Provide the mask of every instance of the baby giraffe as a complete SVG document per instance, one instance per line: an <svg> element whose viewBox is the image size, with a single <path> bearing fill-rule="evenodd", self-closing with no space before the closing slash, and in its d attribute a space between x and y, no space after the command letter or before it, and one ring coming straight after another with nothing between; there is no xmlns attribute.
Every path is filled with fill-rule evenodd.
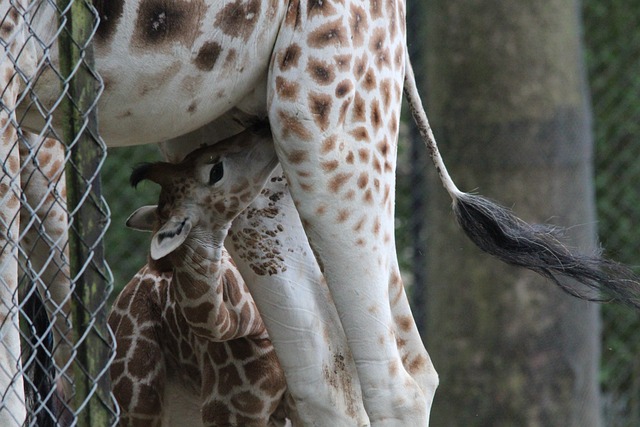
<svg viewBox="0 0 640 427"><path fill-rule="evenodd" d="M223 245L232 220L257 197L277 163L275 150L259 133L246 132L225 142L196 150L179 164L159 163L145 164L132 171L131 182L135 187L141 180L149 180L162 186L158 206L142 207L132 214L127 223L132 228L153 231L149 261L127 285L117 299L108 321L115 334L117 346L116 357L110 371L114 394L122 411L121 426L258 426L285 424L284 395L286 387L284 375L251 295Z"/></svg>

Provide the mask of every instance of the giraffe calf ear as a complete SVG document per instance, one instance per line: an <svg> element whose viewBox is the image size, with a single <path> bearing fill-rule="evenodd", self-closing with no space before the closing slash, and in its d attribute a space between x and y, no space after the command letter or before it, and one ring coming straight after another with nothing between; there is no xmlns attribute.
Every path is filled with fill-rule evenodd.
<svg viewBox="0 0 640 427"><path fill-rule="evenodd" d="M192 227L191 219L183 217L172 217L168 222L163 225L160 229L152 238L150 254L152 259L157 260L169 254L179 247L186 239Z"/></svg>
<svg viewBox="0 0 640 427"><path fill-rule="evenodd" d="M126 226L133 229L140 231L145 231L152 232L156 222L157 216L157 205L148 205L140 208L133 212L126 221Z"/></svg>

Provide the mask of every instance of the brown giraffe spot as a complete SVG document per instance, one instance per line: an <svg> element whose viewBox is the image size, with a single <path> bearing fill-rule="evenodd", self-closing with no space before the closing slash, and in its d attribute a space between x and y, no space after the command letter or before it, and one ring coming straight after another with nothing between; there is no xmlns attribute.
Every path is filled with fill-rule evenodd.
<svg viewBox="0 0 640 427"><path fill-rule="evenodd" d="M9 9L9 16L13 21L17 25L20 18L20 14L16 7L14 6Z"/></svg>
<svg viewBox="0 0 640 427"><path fill-rule="evenodd" d="M339 71L345 72L349 70L352 56L351 54L343 54L341 55L336 55L335 54L334 59L336 66Z"/></svg>
<svg viewBox="0 0 640 427"><path fill-rule="evenodd" d="M366 127L362 126L361 126L354 129L349 132L350 135L353 136L356 141L364 141L366 142L370 140L368 131Z"/></svg>
<svg viewBox="0 0 640 427"><path fill-rule="evenodd" d="M232 37L240 37L246 42L253 32L255 27L259 20L261 9L261 0L250 0L246 1L236 0L227 5L217 13L214 24L215 28L221 29L223 33Z"/></svg>
<svg viewBox="0 0 640 427"><path fill-rule="evenodd" d="M366 71L367 63L367 57L366 53L363 53L360 58L356 58L354 65L353 73L356 80L360 80Z"/></svg>
<svg viewBox="0 0 640 427"><path fill-rule="evenodd" d="M407 342L406 340L400 337L396 337L396 344L398 348L402 348L406 346Z"/></svg>
<svg viewBox="0 0 640 427"><path fill-rule="evenodd" d="M388 173L391 172L393 172L394 168L393 163L386 160L385 159L384 166L384 171Z"/></svg>
<svg viewBox="0 0 640 427"><path fill-rule="evenodd" d="M392 360L389 364L389 374L393 377L397 376L399 371L399 368L398 363L396 360Z"/></svg>
<svg viewBox="0 0 640 427"><path fill-rule="evenodd" d="M8 21L4 21L0 27L0 35L2 35L3 39L8 39L9 37L12 33L15 27L15 25Z"/></svg>
<svg viewBox="0 0 640 427"><path fill-rule="evenodd" d="M336 145L337 138L336 134L331 136L327 137L323 142L320 150L321 154L326 154L334 150Z"/></svg>
<svg viewBox="0 0 640 427"><path fill-rule="evenodd" d="M362 172L359 176L357 182L357 184L360 189L364 189L366 187L369 178L367 173L366 172Z"/></svg>
<svg viewBox="0 0 640 427"><path fill-rule="evenodd" d="M217 400L213 400L205 403L202 408L202 416L203 420L210 420L215 425L231 425L229 418L229 409L227 404L221 401ZM226 395L226 393L221 395ZM222 384L219 385L222 387Z"/></svg>
<svg viewBox="0 0 640 427"><path fill-rule="evenodd" d="M396 0L386 0L386 4L387 20L389 24L389 32L391 39L395 39L398 30L397 25L398 25L397 18L397 12L396 10L397 4Z"/></svg>
<svg viewBox="0 0 640 427"><path fill-rule="evenodd" d="M326 0L308 0L307 5L307 18L311 19L317 16L330 16L336 14L336 10L333 6L330 1Z"/></svg>
<svg viewBox="0 0 640 427"><path fill-rule="evenodd" d="M347 182L353 175L353 173L337 173L330 179L328 185L331 192L337 193Z"/></svg>
<svg viewBox="0 0 640 427"><path fill-rule="evenodd" d="M169 2L162 0L142 0L139 6L136 24L132 40L132 46L146 50L151 46L157 47L168 46L177 42L191 47L197 36L203 16L204 7L203 0L186 1L182 0L176 0Z"/></svg>
<svg viewBox="0 0 640 427"><path fill-rule="evenodd" d="M332 96L325 94L313 92L309 94L309 106L315 122L322 132L326 131L329 126L329 118L332 102Z"/></svg>
<svg viewBox="0 0 640 427"><path fill-rule="evenodd" d="M382 16L382 0L371 0L370 3L370 13L372 18L374 19L381 18Z"/></svg>
<svg viewBox="0 0 640 427"><path fill-rule="evenodd" d="M308 158L308 153L307 151L299 150L292 150L287 156L288 161L293 164L299 164L309 160L309 156Z"/></svg>
<svg viewBox="0 0 640 427"><path fill-rule="evenodd" d="M137 361L134 369L130 369L131 375L140 379L144 379L157 368L160 351L155 343L146 339L140 339L136 342L133 354L132 359ZM153 335L155 332L152 327L151 330L151 339L153 339Z"/></svg>
<svg viewBox="0 0 640 427"><path fill-rule="evenodd" d="M233 396L231 403L235 408L244 412L253 413L257 413L263 410L264 404L261 399L253 394L249 391L245 391Z"/></svg>
<svg viewBox="0 0 640 427"><path fill-rule="evenodd" d="M330 161L321 162L321 167L324 172L331 172L335 171L338 167L340 163L336 160L332 160Z"/></svg>
<svg viewBox="0 0 640 427"><path fill-rule="evenodd" d="M373 197L371 189L367 189L363 197L364 201L368 204L373 204Z"/></svg>
<svg viewBox="0 0 640 427"><path fill-rule="evenodd" d="M353 4L351 7L349 20L349 24L351 29L351 33L353 45L356 47L362 46L364 42L364 36L368 30L368 23L367 19L366 12L363 7Z"/></svg>
<svg viewBox="0 0 640 427"><path fill-rule="evenodd" d="M395 112L393 112L390 119L389 120L388 128L390 131L392 135L396 135L396 134L398 130L398 122L397 117Z"/></svg>
<svg viewBox="0 0 640 427"><path fill-rule="evenodd" d="M423 369L427 364L427 359L422 355L417 355L411 362L408 367L408 371L412 374L413 374Z"/></svg>
<svg viewBox="0 0 640 427"><path fill-rule="evenodd" d="M352 113L352 122L366 122L366 105L364 100L362 96L357 92L356 93L354 99Z"/></svg>
<svg viewBox="0 0 640 427"><path fill-rule="evenodd" d="M196 57L193 61L197 68L203 71L210 71L213 69L216 62L222 50L220 44L214 41L208 41L200 48Z"/></svg>
<svg viewBox="0 0 640 427"><path fill-rule="evenodd" d="M354 86L351 80L345 79L336 85L335 94L337 98L341 98L352 91Z"/></svg>
<svg viewBox="0 0 640 427"><path fill-rule="evenodd" d="M293 100L297 99L299 90L299 84L296 82L290 81L280 76L276 76L276 91L279 97L286 100Z"/></svg>
<svg viewBox="0 0 640 427"><path fill-rule="evenodd" d="M345 194L343 198L345 200L351 200L355 199L356 194L354 190L352 189L350 190L348 190Z"/></svg>
<svg viewBox="0 0 640 427"><path fill-rule="evenodd" d="M99 25L96 32L96 43L106 43L114 33L119 20L122 16L123 10L124 0L94 0L93 4L100 19Z"/></svg>
<svg viewBox="0 0 640 427"><path fill-rule="evenodd" d="M353 229L355 232L359 232L363 227L366 221L366 217L363 216L354 226Z"/></svg>
<svg viewBox="0 0 640 427"><path fill-rule="evenodd" d="M241 339L233 342L233 345L230 346L232 357L236 360L245 360L253 355L254 352L251 345L250 341L245 339Z"/></svg>
<svg viewBox="0 0 640 427"><path fill-rule="evenodd" d="M409 332L411 329L413 325L413 319L409 316L397 316L395 320L397 324L403 332Z"/></svg>
<svg viewBox="0 0 640 427"><path fill-rule="evenodd" d="M389 111L391 105L392 99L392 81L389 79L385 79L380 82L380 91L382 98L383 108L385 112Z"/></svg>
<svg viewBox="0 0 640 427"><path fill-rule="evenodd" d="M302 50L299 45L294 43L286 48L286 49L279 54L279 66L281 71L285 71L298 65L298 61Z"/></svg>
<svg viewBox="0 0 640 427"><path fill-rule="evenodd" d="M352 151L349 151L346 157L345 158L346 163L348 164L352 164L354 163L354 159L355 157Z"/></svg>
<svg viewBox="0 0 640 427"><path fill-rule="evenodd" d="M376 99L374 99L371 104L371 112L370 121L373 127L377 130L382 126L382 114L381 114L379 101Z"/></svg>
<svg viewBox="0 0 640 427"><path fill-rule="evenodd" d="M382 164L380 164L380 160L378 160L378 158L374 156L373 159L373 170L374 170L380 174L382 173Z"/></svg>
<svg viewBox="0 0 640 427"><path fill-rule="evenodd" d="M305 141L310 141L312 137L311 134L297 117L284 111L281 110L277 112L282 125L282 137L287 140L292 135Z"/></svg>
<svg viewBox="0 0 640 427"><path fill-rule="evenodd" d="M133 397L134 386L132 380L126 376L120 378L118 382L114 385L113 389L113 393L118 396L120 402L126 402L130 401Z"/></svg>
<svg viewBox="0 0 640 427"><path fill-rule="evenodd" d="M358 155L360 162L364 163L368 163L369 159L369 150L363 148L358 150Z"/></svg>
<svg viewBox="0 0 640 427"><path fill-rule="evenodd" d="M334 81L335 77L335 73L332 67L327 63L319 59L314 58L310 58L307 65L307 70L315 82L321 85L326 85L330 84Z"/></svg>
<svg viewBox="0 0 640 427"><path fill-rule="evenodd" d="M390 146L385 138L376 145L376 147L382 156L385 157L390 153Z"/></svg>
<svg viewBox="0 0 640 427"><path fill-rule="evenodd" d="M370 67L365 74L364 76L364 80L362 86L365 90L370 91L374 90L377 88L377 84L376 80L375 73Z"/></svg>
<svg viewBox="0 0 640 427"><path fill-rule="evenodd" d="M349 210L345 209L340 209L336 218L336 221L339 223L343 223L349 218L350 214Z"/></svg>
<svg viewBox="0 0 640 427"><path fill-rule="evenodd" d="M373 229L372 227L373 234L377 236L379 234L381 226L380 219L379 217L376 217L375 222L374 220Z"/></svg>
<svg viewBox="0 0 640 427"><path fill-rule="evenodd" d="M308 46L315 48L322 48L330 46L335 46L337 47L346 45L347 41L346 31L341 22L341 18L334 21L325 23L309 34L307 41ZM324 2L328 4L328 1Z"/></svg>
<svg viewBox="0 0 640 427"><path fill-rule="evenodd" d="M404 60L405 48L404 44L399 44L396 48L395 54L394 57L394 63L396 70L400 70L404 64Z"/></svg>
<svg viewBox="0 0 640 427"><path fill-rule="evenodd" d="M218 342L209 341L208 345L208 349L207 351L211 358L214 364L218 366L222 366L226 364L230 357L229 353L226 346L220 346Z"/></svg>

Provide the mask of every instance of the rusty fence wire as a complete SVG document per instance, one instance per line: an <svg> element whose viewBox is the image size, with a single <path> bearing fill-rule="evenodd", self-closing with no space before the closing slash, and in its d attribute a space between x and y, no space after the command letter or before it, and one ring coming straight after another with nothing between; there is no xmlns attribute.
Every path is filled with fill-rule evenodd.
<svg viewBox="0 0 640 427"><path fill-rule="evenodd" d="M108 367L113 355L112 340L106 324L111 277L103 258L102 239L109 222L109 212L100 192L99 172L106 155L106 149L98 134L95 106L103 85L93 66L91 40L98 27L98 18L90 0L1 0L0 5L0 146L2 170L0 176L0 426L43 426L54 425L109 426L116 424L118 413L108 384Z"/></svg>

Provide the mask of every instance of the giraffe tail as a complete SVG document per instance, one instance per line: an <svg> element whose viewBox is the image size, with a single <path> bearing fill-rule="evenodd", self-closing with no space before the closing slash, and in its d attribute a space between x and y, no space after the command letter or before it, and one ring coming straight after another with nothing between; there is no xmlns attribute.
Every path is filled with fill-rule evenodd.
<svg viewBox="0 0 640 427"><path fill-rule="evenodd" d="M584 254L574 251L561 242L562 229L551 225L529 224L514 215L512 211L484 197L462 192L457 188L447 171L439 151L418 92L414 75L407 53L404 90L413 118L424 141L443 185L453 201L453 210L457 221L467 236L482 250L508 264L527 268L549 279L564 291L578 298L596 302L616 301L640 310L640 278L626 266L602 257L600 252L593 254Z"/></svg>
<svg viewBox="0 0 640 427"><path fill-rule="evenodd" d="M55 367L53 363L53 336L51 328L51 323L44 304L39 292L32 286L32 291L25 301L24 312L27 319L28 341L32 351L29 361L25 363L28 374L25 383L25 394L27 401L27 410L28 416L27 425L36 425L40 427L52 427L57 426L58 410L56 403L58 390L55 386Z"/></svg>

